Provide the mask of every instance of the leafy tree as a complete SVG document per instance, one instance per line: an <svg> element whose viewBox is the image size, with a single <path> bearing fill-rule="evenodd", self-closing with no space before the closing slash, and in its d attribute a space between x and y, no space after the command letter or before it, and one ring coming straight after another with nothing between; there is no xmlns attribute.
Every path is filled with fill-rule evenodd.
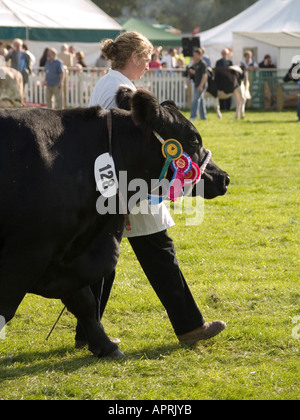
<svg viewBox="0 0 300 420"><path fill-rule="evenodd" d="M95 4L112 17L116 18L121 16L124 6L128 7L130 11L134 11L136 9L136 5L137 1L135 0L126 0L124 3L124 0L92 0Z"/></svg>
<svg viewBox="0 0 300 420"><path fill-rule="evenodd" d="M215 26L227 20L254 4L257 0L160 0L110 0L106 1L100 0L93 0L97 5L112 17L118 18L124 15L124 11L135 17L142 19L151 18L162 24L168 24L180 29L184 32L191 33L193 28L200 26L202 31Z"/></svg>

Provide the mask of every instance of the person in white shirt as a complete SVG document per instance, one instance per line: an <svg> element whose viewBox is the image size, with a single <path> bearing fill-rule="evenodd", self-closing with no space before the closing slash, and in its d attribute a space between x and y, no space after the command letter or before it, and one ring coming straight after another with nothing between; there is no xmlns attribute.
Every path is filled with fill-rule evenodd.
<svg viewBox="0 0 300 420"><path fill-rule="evenodd" d="M244 52L244 58L241 62L241 66L242 66L247 70L253 71L258 70L259 70L259 65L254 61L253 60L253 54L251 50L248 50Z"/></svg>
<svg viewBox="0 0 300 420"><path fill-rule="evenodd" d="M209 323L205 322L201 313L196 304L180 269L178 263L173 242L166 230L174 224L172 218L163 202L158 214L145 214L129 215L131 230L123 233L127 237L148 279L167 312L174 330L180 342L188 344L193 344L200 340L207 339L221 332L225 327L225 323L218 321ZM116 99L116 94L120 86L126 86L135 92L136 88L132 81L140 79L145 72L149 70L149 63L153 46L147 38L135 32L127 32L122 34L114 41L110 39L106 40L101 46L102 53L107 60L111 61L112 67L107 74L98 81L92 93L89 106L99 105L107 110L117 106ZM115 271L110 276L104 279L92 288L99 310L98 316L100 321L107 303L115 275ZM75 343L77 348L83 346L86 342L83 332L78 324L76 331Z"/></svg>
<svg viewBox="0 0 300 420"><path fill-rule="evenodd" d="M168 54L163 57L161 61L161 64L166 63L166 68L171 69L171 68L175 68L176 66L175 50L176 49L173 48L169 49Z"/></svg>

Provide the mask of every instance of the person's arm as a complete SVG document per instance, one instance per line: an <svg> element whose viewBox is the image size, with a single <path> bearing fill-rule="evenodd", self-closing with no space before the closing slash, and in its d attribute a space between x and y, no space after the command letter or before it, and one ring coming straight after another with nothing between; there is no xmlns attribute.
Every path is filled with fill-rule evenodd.
<svg viewBox="0 0 300 420"><path fill-rule="evenodd" d="M65 73L63 72L61 72L60 75L60 81L58 86L59 86L60 89L63 85Z"/></svg>
<svg viewBox="0 0 300 420"><path fill-rule="evenodd" d="M61 61L59 69L60 73L60 81L58 86L59 86L60 89L62 87L64 82L65 74L64 64Z"/></svg>
<svg viewBox="0 0 300 420"><path fill-rule="evenodd" d="M11 48L5 57L5 60L6 62L13 57L12 56L14 50L12 49Z"/></svg>
<svg viewBox="0 0 300 420"><path fill-rule="evenodd" d="M203 73L201 79L200 83L197 90L198 90L199 93L203 93L202 92L204 88L208 78L207 69L207 65L203 62L201 62L201 72Z"/></svg>

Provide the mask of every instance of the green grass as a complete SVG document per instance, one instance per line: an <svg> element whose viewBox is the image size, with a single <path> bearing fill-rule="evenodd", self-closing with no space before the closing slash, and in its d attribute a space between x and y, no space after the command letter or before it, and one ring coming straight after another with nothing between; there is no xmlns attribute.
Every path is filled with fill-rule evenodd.
<svg viewBox="0 0 300 420"><path fill-rule="evenodd" d="M179 345L164 310L143 274L127 241L123 241L117 277L103 322L107 333L122 340L120 347L128 357L123 361L97 360L86 350L73 350L75 320L69 313L65 313L49 341L45 340L62 307L61 302L48 300L27 294L16 316L7 328L5 340L0 341L0 399L38 399L167 400L232 399L299 399L300 391L300 333L293 321L300 313L299 253L300 223L300 154L299 150L300 126L296 121L296 112L266 113L248 112L244 121L235 121L233 112L225 113L221 122L214 113L209 113L209 121L196 123L206 147L212 150L214 160L231 175L231 184L227 195L205 202L205 221L198 226L185 226L185 215L175 215L176 226L169 231L175 243L178 260L198 304L207 320L221 319L227 322L228 327L222 334L191 349Z"/></svg>

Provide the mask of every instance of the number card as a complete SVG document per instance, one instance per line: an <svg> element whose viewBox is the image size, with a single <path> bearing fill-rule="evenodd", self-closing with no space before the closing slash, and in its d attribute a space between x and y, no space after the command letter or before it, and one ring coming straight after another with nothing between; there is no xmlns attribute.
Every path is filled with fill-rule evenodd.
<svg viewBox="0 0 300 420"><path fill-rule="evenodd" d="M118 191L118 180L116 174L114 161L112 157L109 153L106 153L101 155L96 159L95 164L94 171L95 175L95 179L97 186L97 188L101 195L107 198L112 197L116 195Z"/></svg>

